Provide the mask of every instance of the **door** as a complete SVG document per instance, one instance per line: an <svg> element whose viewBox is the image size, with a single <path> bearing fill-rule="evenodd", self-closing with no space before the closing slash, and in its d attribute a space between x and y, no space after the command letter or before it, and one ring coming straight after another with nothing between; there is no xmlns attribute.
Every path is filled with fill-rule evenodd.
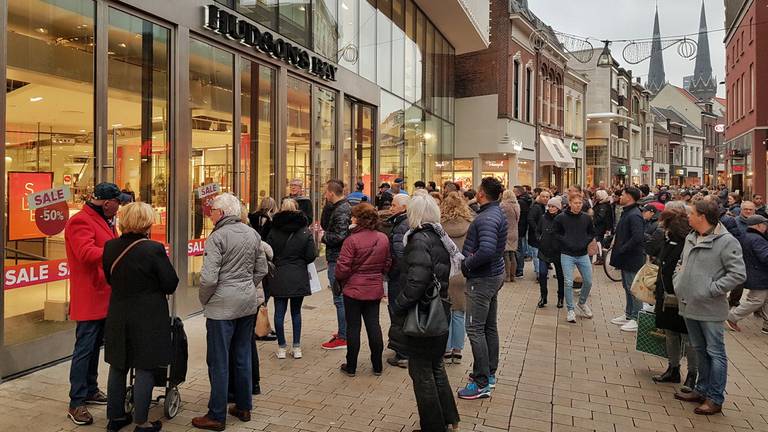
<svg viewBox="0 0 768 432"><path fill-rule="evenodd" d="M375 111L373 106L369 105L347 98L344 105L344 145L342 149L342 178L349 186L350 191L354 191L357 182L362 182L364 186L363 192L373 200L375 195L374 175L372 177L373 165L374 119Z"/></svg>

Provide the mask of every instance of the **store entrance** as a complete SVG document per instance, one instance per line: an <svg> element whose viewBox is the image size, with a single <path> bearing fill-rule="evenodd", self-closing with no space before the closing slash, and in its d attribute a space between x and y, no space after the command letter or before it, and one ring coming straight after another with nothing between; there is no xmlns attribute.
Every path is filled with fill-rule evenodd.
<svg viewBox="0 0 768 432"><path fill-rule="evenodd" d="M372 174L374 131L374 107L346 97L344 105L344 142L342 150L342 179L348 187L348 192L355 192L356 182L362 182L364 186L363 193L368 196L372 205L375 197L376 191Z"/></svg>

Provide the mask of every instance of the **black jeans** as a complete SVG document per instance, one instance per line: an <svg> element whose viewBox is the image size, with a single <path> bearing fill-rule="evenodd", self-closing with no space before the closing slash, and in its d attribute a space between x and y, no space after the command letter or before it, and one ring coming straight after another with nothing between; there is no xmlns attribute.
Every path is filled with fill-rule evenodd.
<svg viewBox="0 0 768 432"><path fill-rule="evenodd" d="M382 360L383 348L383 342L382 333L379 321L380 300L357 300L343 295L344 303L345 316L347 324L347 354L346 359L347 363L347 371L354 373L356 370L358 356L360 348L360 335L362 323L364 321L368 338L369 345L371 352L371 361L374 372L381 372L383 368Z"/></svg>
<svg viewBox="0 0 768 432"><path fill-rule="evenodd" d="M550 263L543 260L539 260L539 266L538 273L540 288L540 294L542 298L546 300L548 296L548 267ZM564 297L564 274L560 260L558 257L552 264L554 265L557 279L558 287L557 295L558 300L562 300Z"/></svg>
<svg viewBox="0 0 768 432"><path fill-rule="evenodd" d="M416 398L421 430L427 432L436 431L445 432L447 425L457 425L460 420L453 392L444 367L442 356L432 358L413 356L409 358L408 370L413 383L414 393Z"/></svg>
<svg viewBox="0 0 768 432"><path fill-rule="evenodd" d="M400 280L400 273L398 272L396 273L390 273L387 288L388 310L391 322L393 317L392 310L395 301L399 295L400 291L399 278ZM395 351L395 356L398 360L403 359L407 359L407 356L405 354Z"/></svg>
<svg viewBox="0 0 768 432"><path fill-rule="evenodd" d="M86 399L99 391L97 379L100 349L104 339L104 330L105 320L95 320L91 321L77 321L76 337L70 370L70 409L85 405Z"/></svg>
<svg viewBox="0 0 768 432"><path fill-rule="evenodd" d="M499 361L499 339L497 325L497 317L498 293L504 282L504 273L494 276L467 279L465 320L466 324L466 330L472 349L474 359L472 377L480 388L488 386L490 376L495 375Z"/></svg>
<svg viewBox="0 0 768 432"><path fill-rule="evenodd" d="M135 369L135 379L133 385L134 423L138 425L147 423L149 410L152 399L152 393L154 386L154 376L153 371L142 369ZM108 393L107 416L108 420L122 419L126 417L125 407L126 391L126 378L128 373L128 369L120 369L110 365L108 380Z"/></svg>

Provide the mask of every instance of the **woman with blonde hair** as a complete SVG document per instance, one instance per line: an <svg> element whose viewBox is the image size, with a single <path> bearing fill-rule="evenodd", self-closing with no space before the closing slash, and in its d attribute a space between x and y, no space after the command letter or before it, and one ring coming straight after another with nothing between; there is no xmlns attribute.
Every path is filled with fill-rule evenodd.
<svg viewBox="0 0 768 432"><path fill-rule="evenodd" d="M273 216L278 212L278 206L275 200L271 197L267 196L261 200L258 210L249 214L248 217L251 227L258 232L262 239L266 239L271 228Z"/></svg>
<svg viewBox="0 0 768 432"><path fill-rule="evenodd" d="M149 423L148 416L154 382L154 372L157 368L169 365L171 358L171 330L166 295L173 294L177 287L178 278L162 244L149 239L149 233L155 217L154 209L144 202L134 202L121 208L119 212L119 225L122 235L117 239L108 241L105 245L103 256L103 272L112 289L105 327L105 361L110 364L108 387L107 430L118 430L133 422L137 431L159 431L163 425L159 421ZM124 410L126 391L126 376L130 368L135 368L135 380L133 388L134 418Z"/></svg>
<svg viewBox="0 0 768 432"><path fill-rule="evenodd" d="M507 219L508 227L506 245L504 254L505 268L510 282L514 282L517 264L516 257L516 253L518 246L518 225L520 217L521 209L516 196L512 189L508 189L503 192L500 207Z"/></svg>
<svg viewBox="0 0 768 432"><path fill-rule="evenodd" d="M465 296L464 291L466 280L460 273L451 277L449 281L448 296L451 303L451 313L449 321L449 331L448 342L443 359L452 363L461 363L465 339ZM458 250L462 249L470 224L474 218L474 214L469 207L466 201L457 191L447 193L440 206L441 214L441 224L445 232L456 245Z"/></svg>

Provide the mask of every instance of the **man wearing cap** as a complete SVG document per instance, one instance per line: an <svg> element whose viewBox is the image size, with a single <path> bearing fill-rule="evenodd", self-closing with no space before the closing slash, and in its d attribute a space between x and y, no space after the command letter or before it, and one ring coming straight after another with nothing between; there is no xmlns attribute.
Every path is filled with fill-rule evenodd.
<svg viewBox="0 0 768 432"><path fill-rule="evenodd" d="M620 325L622 331L637 332L637 318L643 303L631 294L631 286L635 276L645 262L644 244L645 238L645 222L637 203L641 197L641 191L634 187L628 187L623 192L620 199L620 204L623 208L621 216L617 225L614 246L611 254L610 265L621 270L622 284L625 291L626 305L624 314L615 318L611 322L616 325Z"/></svg>
<svg viewBox="0 0 768 432"><path fill-rule="evenodd" d="M392 187L389 191L393 196L398 194L408 194L404 189L404 179L400 177L399 177L394 180Z"/></svg>
<svg viewBox="0 0 768 432"><path fill-rule="evenodd" d="M303 182L299 179L292 179L289 184L289 194L287 198L292 198L297 202L299 209L307 218L310 227L313 221L313 207L310 198L304 195L303 190Z"/></svg>
<svg viewBox="0 0 768 432"><path fill-rule="evenodd" d="M100 350L103 341L105 320L112 290L106 280L102 267L102 256L105 243L117 237L114 225L114 218L121 203L131 201L131 196L121 192L117 185L110 183L101 183L95 186L93 195L80 212L70 218L65 227L65 246L70 274L70 320L77 322L76 337L70 370L70 400L68 416L76 425L88 425L93 423L93 418L85 405L89 404L106 405L107 397L98 387L97 379Z"/></svg>
<svg viewBox="0 0 768 432"><path fill-rule="evenodd" d="M392 193L390 191L390 184L384 181L379 187L379 192L375 199L375 204L378 210L380 211L389 209L392 203L393 197Z"/></svg>
<svg viewBox="0 0 768 432"><path fill-rule="evenodd" d="M735 331L741 331L738 322L755 312L761 311L764 321L768 316L768 234L768 219L760 215L753 215L746 219L747 230L741 240L746 273L746 281L744 286L748 291L745 299L736 307L730 310L726 324L729 329ZM762 333L768 334L768 321L763 322Z"/></svg>
<svg viewBox="0 0 768 432"><path fill-rule="evenodd" d="M365 185L362 181L358 181L355 185L355 191L351 193L347 196L347 200L352 207L362 202L366 202L366 203L370 201L369 197L365 194L363 192Z"/></svg>

